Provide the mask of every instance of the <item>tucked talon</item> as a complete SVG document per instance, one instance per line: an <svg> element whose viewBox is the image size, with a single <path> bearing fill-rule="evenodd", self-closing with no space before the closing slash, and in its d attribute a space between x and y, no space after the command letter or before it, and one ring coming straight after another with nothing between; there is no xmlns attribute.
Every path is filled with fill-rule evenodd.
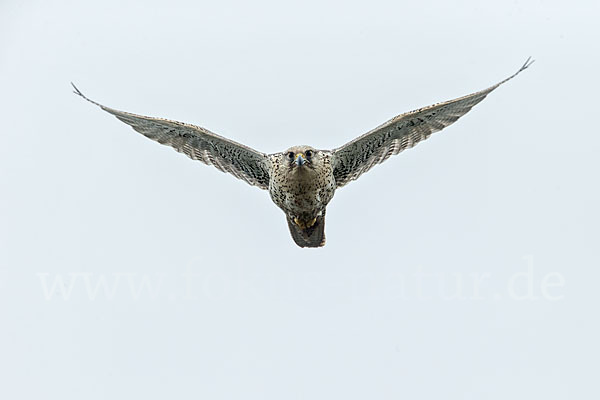
<svg viewBox="0 0 600 400"><path fill-rule="evenodd" d="M312 227L316 222L316 218L314 218L311 220L307 222L305 222L296 217L294 217L294 223L300 228L304 230L305 229Z"/></svg>

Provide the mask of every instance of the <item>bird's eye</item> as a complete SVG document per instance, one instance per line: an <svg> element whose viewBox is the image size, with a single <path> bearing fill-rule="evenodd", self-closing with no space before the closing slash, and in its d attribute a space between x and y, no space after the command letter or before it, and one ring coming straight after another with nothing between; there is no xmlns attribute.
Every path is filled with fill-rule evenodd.
<svg viewBox="0 0 600 400"><path fill-rule="evenodd" d="M307 150L305 153L306 157L309 158L313 155L313 152L311 150Z"/></svg>
<svg viewBox="0 0 600 400"><path fill-rule="evenodd" d="M294 159L294 154L293 152L289 152L287 155L289 159Z"/></svg>

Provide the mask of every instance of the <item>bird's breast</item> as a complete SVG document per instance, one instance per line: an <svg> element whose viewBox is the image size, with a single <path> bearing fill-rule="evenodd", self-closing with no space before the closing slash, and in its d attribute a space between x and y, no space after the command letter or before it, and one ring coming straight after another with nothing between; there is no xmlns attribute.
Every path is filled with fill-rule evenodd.
<svg viewBox="0 0 600 400"><path fill-rule="evenodd" d="M312 170L302 171L295 170L290 173L280 175L271 180L271 184L269 190L271 197L275 204L288 214L299 215L309 215L316 214L324 209L333 196L335 189L335 182L333 178L333 174L325 171L316 171Z"/></svg>

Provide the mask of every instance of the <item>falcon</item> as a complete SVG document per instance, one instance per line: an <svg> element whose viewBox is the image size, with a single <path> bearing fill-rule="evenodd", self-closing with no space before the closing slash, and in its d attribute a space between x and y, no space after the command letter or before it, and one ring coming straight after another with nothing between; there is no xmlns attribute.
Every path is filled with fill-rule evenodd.
<svg viewBox="0 0 600 400"><path fill-rule="evenodd" d="M138 115L107 107L89 99L73 84L74 92L117 118L145 136L161 144L169 146L193 159L215 167L221 171L227 172L249 184L268 191L273 202L284 212L291 235L296 244L301 247L322 247L325 243L325 222L326 208L337 189L358 178L374 166L428 138L433 133L439 131L452 124L498 87L516 76L534 62L529 58L515 74L488 88L453 100L436 104L399 115L340 147L332 150L324 150L305 145L295 146L278 153L266 154L218 135L204 128L180 122Z"/></svg>

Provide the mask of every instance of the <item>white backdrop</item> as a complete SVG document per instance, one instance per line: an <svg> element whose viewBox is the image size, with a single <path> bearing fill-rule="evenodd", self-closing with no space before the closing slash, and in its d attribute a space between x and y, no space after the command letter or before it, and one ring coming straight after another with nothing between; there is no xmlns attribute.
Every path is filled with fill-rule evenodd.
<svg viewBox="0 0 600 400"><path fill-rule="evenodd" d="M4 399L152 399L156 398L259 399L508 399L597 398L598 344L599 219L597 101L599 58L596 2L524 1L502 2L268 2L104 2L48 1L0 3L0 109L2 114L0 158L0 397ZM194 123L265 152L276 152L298 143L333 149L399 113L483 89L514 73L530 54L537 60L532 67L496 91L453 126L381 165L337 193L328 210L326 247L316 250L299 249L290 238L283 215L266 193L149 140L70 92L70 80L92 99L117 109Z"/></svg>

